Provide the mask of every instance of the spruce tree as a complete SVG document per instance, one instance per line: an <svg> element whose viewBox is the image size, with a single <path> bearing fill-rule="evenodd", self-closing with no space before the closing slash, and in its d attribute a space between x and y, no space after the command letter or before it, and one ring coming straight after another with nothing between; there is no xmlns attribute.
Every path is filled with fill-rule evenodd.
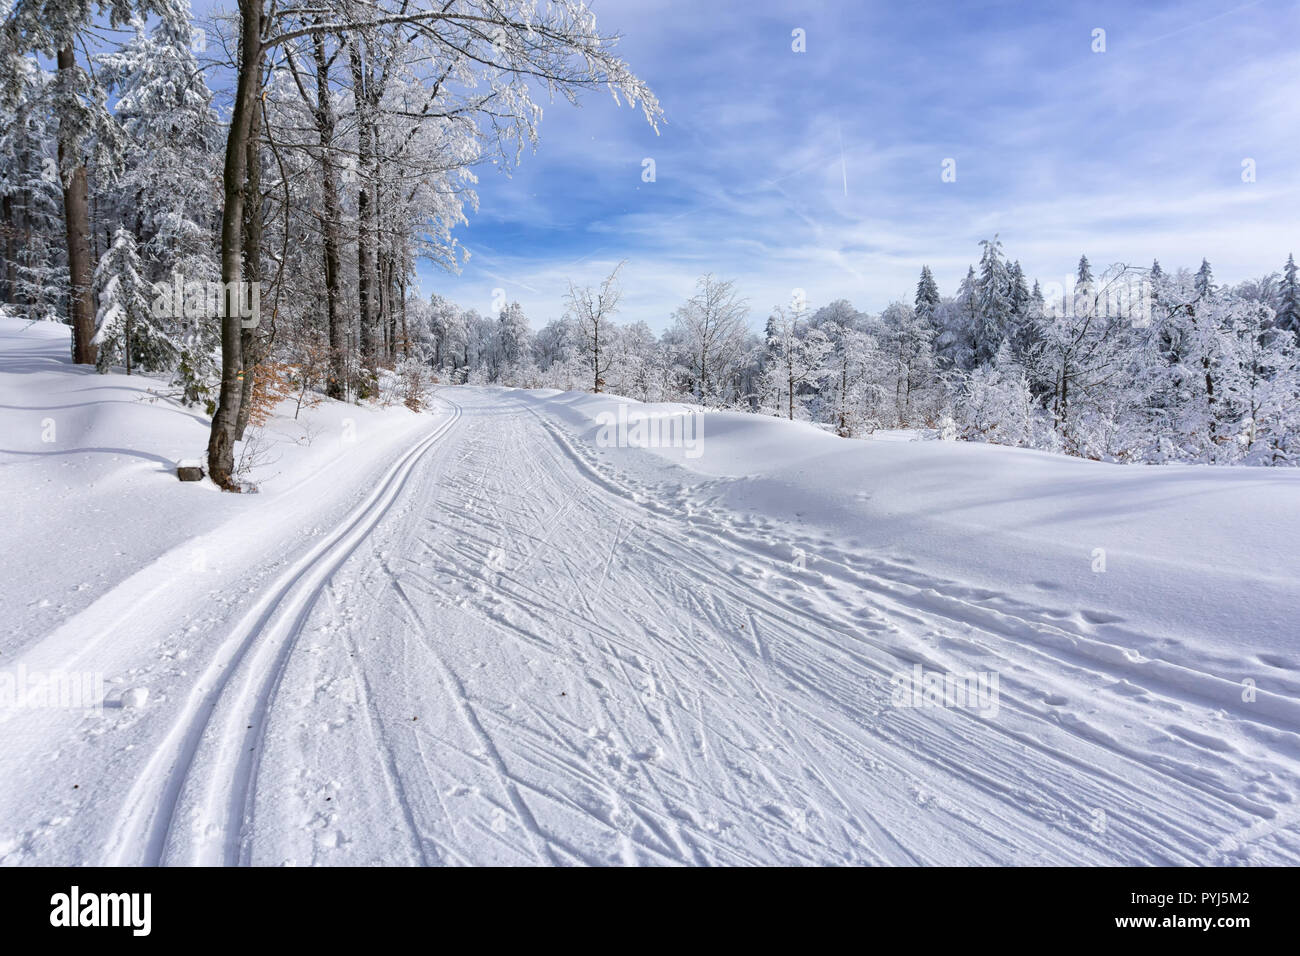
<svg viewBox="0 0 1300 956"><path fill-rule="evenodd" d="M1153 310L1157 309L1162 299L1162 291L1166 285L1168 280L1158 260L1154 260L1149 273L1149 294L1150 298L1149 307Z"/></svg>
<svg viewBox="0 0 1300 956"><path fill-rule="evenodd" d="M1094 281L1094 277L1091 271L1089 260L1086 255L1082 255L1079 261L1077 272L1077 285L1081 288L1086 288L1090 289Z"/></svg>
<svg viewBox="0 0 1300 956"><path fill-rule="evenodd" d="M1021 265L1017 259L1010 268L1010 288L1009 292L1010 304L1010 310L1012 317L1018 321L1026 315L1029 306L1030 292Z"/></svg>
<svg viewBox="0 0 1300 956"><path fill-rule="evenodd" d="M1202 263L1195 276L1194 289L1198 299L1212 298L1216 292L1216 288L1211 267L1207 260L1203 258Z"/></svg>
<svg viewBox="0 0 1300 956"><path fill-rule="evenodd" d="M985 364L993 360L1006 337L1011 311L1011 282L1005 261L1001 254L1001 244L996 235L993 239L980 242L984 249L977 286L975 319L971 335L973 360L976 365Z"/></svg>
<svg viewBox="0 0 1300 956"><path fill-rule="evenodd" d="M0 228L2 264L0 271L0 301L34 320L56 320L68 290L62 236L62 192L55 161L58 124L49 107L54 74L42 69L34 57L19 57L10 64L12 88L0 100Z"/></svg>
<svg viewBox="0 0 1300 956"><path fill-rule="evenodd" d="M1284 268L1278 308L1275 323L1278 329L1291 332L1300 345L1300 283L1297 279L1297 268L1293 254L1290 254Z"/></svg>
<svg viewBox="0 0 1300 956"><path fill-rule="evenodd" d="M170 369L177 357L177 349L162 323L165 318L154 314L152 288L141 275L141 265L134 235L125 228L119 228L109 249L101 259L95 273L94 281L100 304L97 314L93 343L98 349L96 365L100 373L106 373L116 364L124 365L129 376L133 367L155 372Z"/></svg>
<svg viewBox="0 0 1300 956"><path fill-rule="evenodd" d="M932 324L940 300L939 290L928 265L923 265L915 294L914 309L917 316Z"/></svg>
<svg viewBox="0 0 1300 956"><path fill-rule="evenodd" d="M1035 281L1032 294L1027 285L1027 281L1020 264L1017 260L1011 267L1011 319L1008 330L1007 341L1010 345L1012 354L1018 361L1026 362L1035 342L1039 318L1043 311L1035 306L1041 304L1042 296L1040 285Z"/></svg>

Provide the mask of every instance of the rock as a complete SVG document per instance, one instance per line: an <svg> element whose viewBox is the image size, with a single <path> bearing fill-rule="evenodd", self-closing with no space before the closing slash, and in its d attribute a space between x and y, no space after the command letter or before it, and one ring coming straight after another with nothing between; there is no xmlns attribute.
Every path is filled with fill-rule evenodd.
<svg viewBox="0 0 1300 956"><path fill-rule="evenodd" d="M196 460L184 460L178 463L177 472L179 480L184 481L200 481L204 476L204 471L201 463Z"/></svg>

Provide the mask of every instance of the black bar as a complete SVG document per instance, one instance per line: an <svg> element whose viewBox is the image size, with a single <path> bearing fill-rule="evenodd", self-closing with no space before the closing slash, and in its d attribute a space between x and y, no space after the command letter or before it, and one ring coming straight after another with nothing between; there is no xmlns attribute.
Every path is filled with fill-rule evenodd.
<svg viewBox="0 0 1300 956"><path fill-rule="evenodd" d="M494 947L514 935L532 945L578 950L662 944L676 947L706 940L735 941L793 930L818 949L838 935L874 946L892 938L914 942L920 954L936 943L985 946L997 939L1073 947L1080 942L1221 946L1295 940L1294 871L1283 868L1225 869L961 869L835 870L755 869L706 874L618 873L540 873L528 870L277 869L0 869L0 920L9 941L139 944L161 943L322 945L334 950L350 939L370 945L398 933L425 941L433 952L466 934ZM129 911L118 896L102 912L124 914L117 927L51 925L66 918L74 885L85 914L99 908L100 894L150 894L148 935L142 933L143 896ZM1119 920L1154 918L1150 926L1119 925ZM1219 921L1245 918L1247 925L1222 925ZM1212 920L1208 929L1188 921Z"/></svg>

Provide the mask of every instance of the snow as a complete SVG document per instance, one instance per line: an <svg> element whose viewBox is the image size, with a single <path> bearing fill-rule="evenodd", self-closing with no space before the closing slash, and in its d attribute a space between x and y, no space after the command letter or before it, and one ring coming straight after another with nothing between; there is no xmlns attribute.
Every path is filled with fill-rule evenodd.
<svg viewBox="0 0 1300 956"><path fill-rule="evenodd" d="M729 412L705 412L703 422L704 455L694 460L679 449L601 449L602 455L628 468L648 453L709 479L726 479L703 487L719 512L747 512L803 528L811 556L826 542L828 563L866 557L852 550L868 546L874 562L922 565L933 573L980 588L995 588L1036 607L1063 592L1073 614L1095 618L1118 617L1160 637L1217 646L1250 643L1266 654L1295 654L1300 627L1295 622L1300 570L1295 544L1300 523L1300 476L1286 470L1226 469L1200 465L1130 466L1081 460L1043 452L974 443L929 441L879 447L873 442L846 442L810 424ZM547 406L590 441L595 433L595 418L611 399L569 392L548 398ZM682 405L640 406L656 414L684 414ZM1093 572L1094 550L1105 550L1106 572Z"/></svg>
<svg viewBox="0 0 1300 956"><path fill-rule="evenodd" d="M174 465L206 444L204 418L156 396L157 380L91 373L68 365L66 329L0 320L0 490L6 512L0 672L102 674L109 699L99 714L67 707L0 708L0 862L151 864L1295 863L1300 860L1300 650L1296 625L1300 474L1285 470L1118 466L990 445L912 440L846 441L806 423L584 394L459 386L440 390L430 413L323 403L292 419L292 402L267 430L279 438L253 473L261 493L236 497L174 478ZM699 449L612 447L599 433L623 405L626 415L689 416L702 429ZM899 688L976 675L995 706L936 706ZM58 440L41 442L42 421L53 418Z"/></svg>
<svg viewBox="0 0 1300 956"><path fill-rule="evenodd" d="M200 456L207 444L209 419L165 397L165 383L153 377L106 374L69 364L69 328L0 316L0 467L7 520L0 527L0 552L16 558L6 563L4 619L0 626L0 660L101 596L139 569L155 565L167 573L208 564L213 571L235 559L250 538L265 537L266 523L301 502L292 501L316 474L311 508L328 503L336 513L350 502L385 456L429 423L401 407L385 410L330 404L319 407L306 420L294 421L292 403L268 426L251 475L261 491L257 498L221 495L211 482L183 483L176 478L177 466L203 463ZM244 530L230 534L246 542L236 549L225 541L203 548L204 535L220 541L223 523L245 521Z"/></svg>

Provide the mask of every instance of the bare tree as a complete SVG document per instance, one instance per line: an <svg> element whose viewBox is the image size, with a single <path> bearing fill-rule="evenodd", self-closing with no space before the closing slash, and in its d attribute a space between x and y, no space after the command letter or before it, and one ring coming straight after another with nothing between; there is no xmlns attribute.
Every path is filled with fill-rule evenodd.
<svg viewBox="0 0 1300 956"><path fill-rule="evenodd" d="M566 316L572 325L581 354L590 361L593 375L593 390L597 393L601 392L615 353L611 347L614 330L612 318L618 309L622 293L618 281L618 276L626 260L619 262L596 290L588 286L575 287L571 281L566 296Z"/></svg>
<svg viewBox="0 0 1300 956"><path fill-rule="evenodd" d="M698 280L695 294L673 313L697 399L702 402L708 399L712 391L723 384L721 380L734 366L741 356L745 345L747 302L736 295L733 281L717 279L711 274L706 274Z"/></svg>

